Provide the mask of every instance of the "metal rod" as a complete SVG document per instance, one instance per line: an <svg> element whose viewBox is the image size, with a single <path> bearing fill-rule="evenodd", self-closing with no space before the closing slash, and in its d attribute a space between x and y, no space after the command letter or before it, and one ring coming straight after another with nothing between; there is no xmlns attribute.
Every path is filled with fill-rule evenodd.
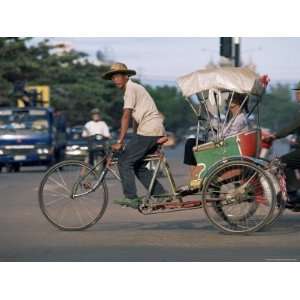
<svg viewBox="0 0 300 300"><path fill-rule="evenodd" d="M213 136L216 137L216 135L213 128L211 120L210 112L209 112L206 104L205 101L204 99L203 103L204 106L207 114L208 115L208 119ZM201 92L203 99L205 98L204 97L203 92Z"/></svg>
<svg viewBox="0 0 300 300"><path fill-rule="evenodd" d="M200 126L200 122L199 117L197 121L197 125L196 140L196 147L198 147L199 141Z"/></svg>
<svg viewBox="0 0 300 300"><path fill-rule="evenodd" d="M156 167L152 178L150 184L148 188L147 199L150 199L152 190L154 186L155 182L157 178L157 175L161 165L162 160L161 158L158 162Z"/></svg>
<svg viewBox="0 0 300 300"><path fill-rule="evenodd" d="M235 67L239 67L240 65L240 44L235 44L235 58L234 56Z"/></svg>
<svg viewBox="0 0 300 300"><path fill-rule="evenodd" d="M220 113L218 100L221 100L219 98L219 94L218 92L217 96L216 98L213 94L215 100L215 104L217 108L218 122L217 138L218 141L220 138L220 124L221 122ZM217 98L218 96L218 99Z"/></svg>
<svg viewBox="0 0 300 300"><path fill-rule="evenodd" d="M255 105L254 105L250 111L249 113L248 111L247 118L249 118L250 117L258 105L258 101L256 101Z"/></svg>
<svg viewBox="0 0 300 300"><path fill-rule="evenodd" d="M176 186L175 181L170 170L169 164L168 163L165 157L163 159L163 166L167 176L172 190L173 196L177 195L176 194Z"/></svg>
<svg viewBox="0 0 300 300"><path fill-rule="evenodd" d="M197 98L199 102L199 106L197 116L197 124L196 139L196 144L195 142L196 147L198 147L199 141L200 125L200 121L201 111L202 103L200 99L199 100L199 95L197 95Z"/></svg>
<svg viewBox="0 0 300 300"><path fill-rule="evenodd" d="M223 123L222 126L221 133L222 131L222 138L224 138L224 131L225 125L227 121L228 117L230 111L229 108L232 102L233 98L235 92L233 90L228 106L228 110L227 110L225 118Z"/></svg>
<svg viewBox="0 0 300 300"><path fill-rule="evenodd" d="M192 104L190 98L189 97L185 97L185 99L188 103L197 117L198 117L198 113Z"/></svg>
<svg viewBox="0 0 300 300"><path fill-rule="evenodd" d="M234 38L234 45L235 49L234 47L235 52L234 59L234 63L235 67L239 67L240 65L240 38Z"/></svg>
<svg viewBox="0 0 300 300"><path fill-rule="evenodd" d="M121 179L119 175L117 174L115 170L109 167L107 167L108 171L110 171L115 178L120 181Z"/></svg>

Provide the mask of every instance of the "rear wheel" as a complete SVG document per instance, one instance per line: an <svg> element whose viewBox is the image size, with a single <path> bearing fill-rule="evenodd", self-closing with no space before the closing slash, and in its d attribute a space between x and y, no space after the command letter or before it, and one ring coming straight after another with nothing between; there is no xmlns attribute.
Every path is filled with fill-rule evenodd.
<svg viewBox="0 0 300 300"><path fill-rule="evenodd" d="M103 215L107 206L108 198L108 194L106 185L104 181L101 184L95 191L92 191L99 177L87 164L79 161L64 161L53 166L45 175L39 187L39 201L40 207L44 215L51 224L62 230L83 230L95 224Z"/></svg>
<svg viewBox="0 0 300 300"><path fill-rule="evenodd" d="M274 188L270 179L261 167L249 162L243 161L234 161L225 163L213 170L205 181L203 189L203 206L208 218L212 224L225 233L238 234L254 232L260 229L267 224L271 217L275 206L275 195Z"/></svg>

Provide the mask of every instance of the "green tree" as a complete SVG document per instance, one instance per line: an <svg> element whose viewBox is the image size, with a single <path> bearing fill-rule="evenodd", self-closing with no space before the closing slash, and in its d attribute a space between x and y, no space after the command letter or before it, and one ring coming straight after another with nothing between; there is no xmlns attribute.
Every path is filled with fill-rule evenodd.
<svg viewBox="0 0 300 300"><path fill-rule="evenodd" d="M165 124L167 129L173 131L178 131L179 133L184 130L190 126L195 124L196 119L191 109L181 94L176 87L166 86L159 87L155 87L147 86L147 89L155 100L158 108L165 118Z"/></svg>
<svg viewBox="0 0 300 300"><path fill-rule="evenodd" d="M298 114L299 108L298 104L292 100L291 90L289 85L278 84L275 86L271 87L269 92L263 97L261 105L261 122L262 126L275 130L287 124Z"/></svg>
<svg viewBox="0 0 300 300"><path fill-rule="evenodd" d="M70 51L64 51L64 45L51 45L47 39L37 44L33 44L29 45L30 38L0 38L0 101L4 102L9 100L12 106L15 100L11 95L13 88L13 82L17 80L26 80L28 85L43 84L49 85L51 89L51 105L67 111L70 123L72 125L79 122L85 122L89 117L89 112L92 108L96 107L100 108L103 112L104 119L116 126L115 115L120 109L121 98L116 90L112 88L112 84L101 79L101 74L107 70L108 66L97 66L89 62L85 53L79 52L74 50Z"/></svg>

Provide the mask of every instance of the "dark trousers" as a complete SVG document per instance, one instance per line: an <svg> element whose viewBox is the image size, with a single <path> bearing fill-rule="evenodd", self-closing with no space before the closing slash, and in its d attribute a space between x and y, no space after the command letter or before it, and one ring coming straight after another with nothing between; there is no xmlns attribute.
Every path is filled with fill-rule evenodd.
<svg viewBox="0 0 300 300"><path fill-rule="evenodd" d="M295 170L298 169L300 170L300 148L296 150L286 154L281 157L281 161L285 164L286 164L286 171L287 185L287 189L290 193L291 192L295 191L300 188L300 184L298 179L297 179L295 174Z"/></svg>
<svg viewBox="0 0 300 300"><path fill-rule="evenodd" d="M124 151L119 155L118 162L119 171L122 183L123 191L126 198L132 199L137 197L137 193L135 181L135 175L147 190L149 186L153 175L153 172L146 168L147 162L144 162L143 159L146 155L154 152L157 148L157 141L159 137L148 136L134 135L126 146ZM157 181L156 181L153 188L152 193L154 195L164 194L165 191L161 184Z"/></svg>
<svg viewBox="0 0 300 300"><path fill-rule="evenodd" d="M184 164L190 165L192 166L196 166L197 164L196 160L193 153L193 148L196 144L196 139L194 138L190 138L186 140L184 154Z"/></svg>
<svg viewBox="0 0 300 300"><path fill-rule="evenodd" d="M186 140L184 154L184 164L194 166L198 165L194 155L193 148L194 147L196 146L196 139L194 138L190 138ZM206 142L199 140L198 143L198 145L204 144Z"/></svg>

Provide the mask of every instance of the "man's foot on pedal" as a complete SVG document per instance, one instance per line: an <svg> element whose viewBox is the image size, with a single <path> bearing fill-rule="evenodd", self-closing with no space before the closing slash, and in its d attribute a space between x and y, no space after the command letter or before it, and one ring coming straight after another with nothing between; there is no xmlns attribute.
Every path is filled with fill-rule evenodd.
<svg viewBox="0 0 300 300"><path fill-rule="evenodd" d="M139 198L132 198L134 199L127 198L123 198L121 199L117 199L113 201L116 204L120 204L118 205L130 207L134 209L138 209L138 208L141 203L141 199Z"/></svg>

